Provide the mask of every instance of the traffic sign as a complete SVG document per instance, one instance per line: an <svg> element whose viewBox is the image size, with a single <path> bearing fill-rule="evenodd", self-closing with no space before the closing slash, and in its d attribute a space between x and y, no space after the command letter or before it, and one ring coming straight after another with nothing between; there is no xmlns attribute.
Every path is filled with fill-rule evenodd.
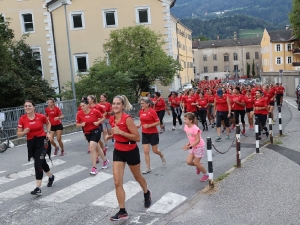
<svg viewBox="0 0 300 225"><path fill-rule="evenodd" d="M282 74L283 72L282 68L281 70L280 68L279 73Z"/></svg>

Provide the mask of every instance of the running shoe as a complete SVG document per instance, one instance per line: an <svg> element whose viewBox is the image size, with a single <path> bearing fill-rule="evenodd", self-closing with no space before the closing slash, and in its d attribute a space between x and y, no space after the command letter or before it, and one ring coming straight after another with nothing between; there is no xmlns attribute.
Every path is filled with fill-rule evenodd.
<svg viewBox="0 0 300 225"><path fill-rule="evenodd" d="M59 147L55 147L54 154L55 155L57 155L58 151L59 151Z"/></svg>
<svg viewBox="0 0 300 225"><path fill-rule="evenodd" d="M66 154L64 150L61 150L61 152L60 156L64 156Z"/></svg>
<svg viewBox="0 0 300 225"><path fill-rule="evenodd" d="M226 129L227 128L223 127L222 133L224 133Z"/></svg>
<svg viewBox="0 0 300 225"><path fill-rule="evenodd" d="M149 208L152 202L151 199L151 192L149 189L148 191L145 195L144 193L144 204L145 208Z"/></svg>
<svg viewBox="0 0 300 225"><path fill-rule="evenodd" d="M39 196L42 195L41 189L37 187L31 192L31 195L35 195Z"/></svg>
<svg viewBox="0 0 300 225"><path fill-rule="evenodd" d="M92 175L96 175L98 173L97 168L93 167L91 170L90 174Z"/></svg>
<svg viewBox="0 0 300 225"><path fill-rule="evenodd" d="M151 172L151 169L148 168L142 172L142 174L146 174Z"/></svg>
<svg viewBox="0 0 300 225"><path fill-rule="evenodd" d="M215 126L213 123L211 127L214 128Z"/></svg>
<svg viewBox="0 0 300 225"><path fill-rule="evenodd" d="M266 136L268 137L269 136L269 132L267 130L266 132Z"/></svg>
<svg viewBox="0 0 300 225"><path fill-rule="evenodd" d="M87 154L90 154L90 148L88 148Z"/></svg>
<svg viewBox="0 0 300 225"><path fill-rule="evenodd" d="M198 176L201 172L200 169L196 167L196 173Z"/></svg>
<svg viewBox="0 0 300 225"><path fill-rule="evenodd" d="M52 177L50 178L49 176L47 187L52 187L54 182L55 177L52 173Z"/></svg>
<svg viewBox="0 0 300 225"><path fill-rule="evenodd" d="M245 129L243 129L241 133L244 134L245 134Z"/></svg>
<svg viewBox="0 0 300 225"><path fill-rule="evenodd" d="M172 130L175 130L177 128L174 126L173 125Z"/></svg>
<svg viewBox="0 0 300 225"><path fill-rule="evenodd" d="M96 159L96 163L99 163L100 161L98 156Z"/></svg>
<svg viewBox="0 0 300 225"><path fill-rule="evenodd" d="M230 138L230 136L228 135L226 135L226 140L229 140Z"/></svg>
<svg viewBox="0 0 300 225"><path fill-rule="evenodd" d="M107 149L105 147L103 150L103 154L106 156Z"/></svg>
<svg viewBox="0 0 300 225"><path fill-rule="evenodd" d="M234 130L235 129L235 125L233 124L232 123L232 128L230 129Z"/></svg>
<svg viewBox="0 0 300 225"><path fill-rule="evenodd" d="M102 169L107 169L110 162L107 158L106 161L103 162Z"/></svg>
<svg viewBox="0 0 300 225"><path fill-rule="evenodd" d="M128 215L126 211L125 212L121 212L121 210L109 219L112 221L116 221L128 219Z"/></svg>
<svg viewBox="0 0 300 225"><path fill-rule="evenodd" d="M209 178L209 176L207 175L203 175L203 176L200 180L200 182L206 182Z"/></svg>
<svg viewBox="0 0 300 225"><path fill-rule="evenodd" d="M166 161L164 157L160 159L162 159L162 164L165 165L166 165Z"/></svg>
<svg viewBox="0 0 300 225"><path fill-rule="evenodd" d="M208 126L206 126L205 131L208 131Z"/></svg>
<svg viewBox="0 0 300 225"><path fill-rule="evenodd" d="M217 137L215 140L216 142L220 142L221 141L221 137Z"/></svg>

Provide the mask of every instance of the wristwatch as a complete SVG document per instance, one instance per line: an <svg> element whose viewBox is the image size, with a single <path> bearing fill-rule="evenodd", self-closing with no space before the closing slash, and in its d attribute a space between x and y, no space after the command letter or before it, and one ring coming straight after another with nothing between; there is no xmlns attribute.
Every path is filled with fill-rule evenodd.
<svg viewBox="0 0 300 225"><path fill-rule="evenodd" d="M51 133L51 131L49 130L46 132Z"/></svg>
<svg viewBox="0 0 300 225"><path fill-rule="evenodd" d="M189 149L192 149L194 147L190 146Z"/></svg>

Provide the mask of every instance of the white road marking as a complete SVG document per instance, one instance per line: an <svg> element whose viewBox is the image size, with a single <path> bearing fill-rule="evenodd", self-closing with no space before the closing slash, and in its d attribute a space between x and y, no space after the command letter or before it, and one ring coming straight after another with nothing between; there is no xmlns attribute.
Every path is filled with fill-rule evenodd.
<svg viewBox="0 0 300 225"><path fill-rule="evenodd" d="M34 189L35 186L36 188L36 181L33 181L26 184L10 189L1 193L0 194L0 199L2 200L7 199L11 199L16 198L25 194L27 194ZM87 169L88 168L79 165L75 165L77 166L74 166L56 173L55 176L55 182L59 181L60 180L71 176L82 171ZM48 180L48 178L46 175L43 179L42 187L45 186Z"/></svg>
<svg viewBox="0 0 300 225"><path fill-rule="evenodd" d="M50 202L61 203L66 201L74 197L79 194L80 194L89 189L113 177L111 174L101 172L96 175L97 176L92 176L80 181L81 182L74 183L74 184L52 194L40 200L41 201L46 202Z"/></svg>
<svg viewBox="0 0 300 225"><path fill-rule="evenodd" d="M160 218L156 218L149 223L146 224L148 225L154 225L156 221L157 222L159 219Z"/></svg>
<svg viewBox="0 0 300 225"><path fill-rule="evenodd" d="M71 139L65 139L67 140L62 140L63 144L64 143L71 141Z"/></svg>
<svg viewBox="0 0 300 225"><path fill-rule="evenodd" d="M295 105L290 102L286 100L283 100L286 102L290 105L297 109L298 108L297 105Z"/></svg>
<svg viewBox="0 0 300 225"><path fill-rule="evenodd" d="M0 171L0 174L5 172L7 171Z"/></svg>
<svg viewBox="0 0 300 225"><path fill-rule="evenodd" d="M13 181L17 179L33 176L35 175L35 170L34 168L30 168L19 172L13 173L6 177L0 177L0 185L8 182ZM65 161L58 159L53 161L53 166L55 166L60 165L65 163ZM50 162L49 167L52 168L52 164Z"/></svg>
<svg viewBox="0 0 300 225"><path fill-rule="evenodd" d="M179 195L175 193L168 192L163 196L154 204L148 209L147 208L146 212L151 212L156 213L165 214L167 213L180 204L186 200L187 198L184 196Z"/></svg>
<svg viewBox="0 0 300 225"><path fill-rule="evenodd" d="M23 164L21 165L24 166L25 166L34 164L34 160L32 159L33 160L27 163ZM56 155L51 155L51 159L54 157L56 157ZM48 158L48 156L46 156L46 160L49 160L50 162L51 165L51 162Z"/></svg>
<svg viewBox="0 0 300 225"><path fill-rule="evenodd" d="M90 204L97 206L103 206L112 208L116 208L118 207L118 203L117 198L115 192L115 190L113 190L95 201L92 203ZM137 182L133 181L126 182L123 186L124 189L126 194L126 198L125 201L126 201L137 194L138 192L142 191L141 187L140 186Z"/></svg>

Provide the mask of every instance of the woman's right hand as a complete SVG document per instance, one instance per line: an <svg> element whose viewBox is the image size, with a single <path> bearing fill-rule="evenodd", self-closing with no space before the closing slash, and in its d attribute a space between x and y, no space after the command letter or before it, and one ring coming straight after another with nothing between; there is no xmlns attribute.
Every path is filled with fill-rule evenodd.
<svg viewBox="0 0 300 225"><path fill-rule="evenodd" d="M30 132L30 128L26 128L23 130L25 134L29 133Z"/></svg>

